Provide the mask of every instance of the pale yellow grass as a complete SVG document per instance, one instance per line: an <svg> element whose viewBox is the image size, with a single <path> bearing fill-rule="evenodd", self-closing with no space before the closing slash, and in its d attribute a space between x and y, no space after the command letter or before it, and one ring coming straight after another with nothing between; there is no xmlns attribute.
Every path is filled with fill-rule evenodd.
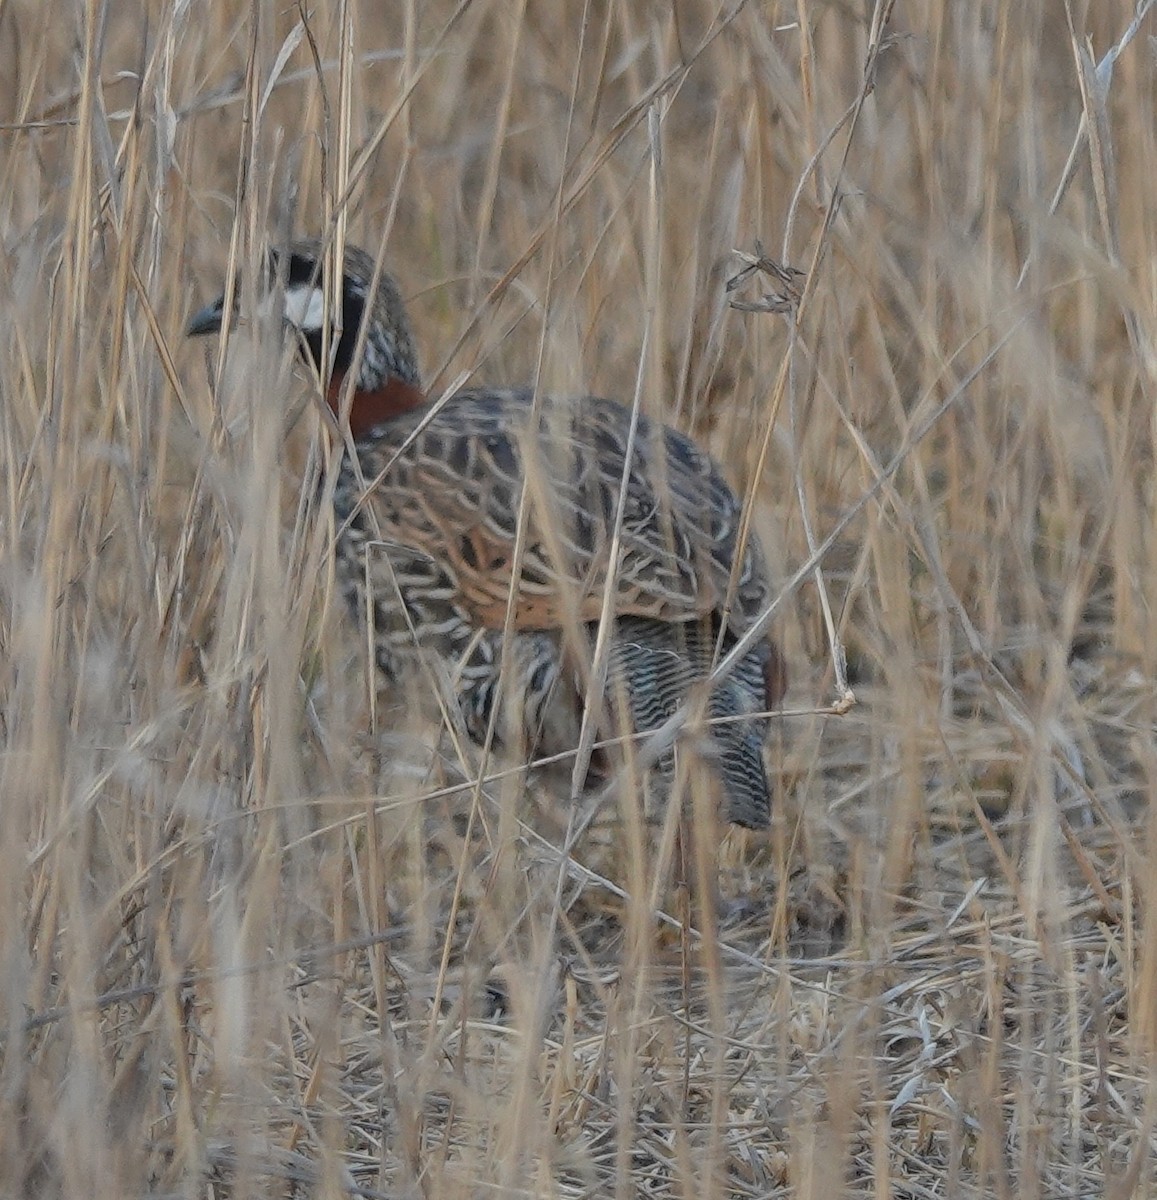
<svg viewBox="0 0 1157 1200"><path fill-rule="evenodd" d="M885 4L538 0L238 6L0 2L0 791L0 1194L15 1196L620 1196L1122 1197L1152 1195L1157 1104L1157 865L1153 819L1157 562L1154 498L1154 17L1125 3L955 3ZM306 379L269 344L229 356L182 342L182 323L263 240L334 228L385 257L412 301L427 374L633 397L708 443L752 501L753 521L786 588L775 620L793 682L770 754L780 795L769 838L730 836L709 865L741 915L679 932L689 909L656 864L657 838L606 805L558 868L569 815L558 778L493 772L480 787L414 696L366 700L364 641L329 587L329 524L312 482L333 458ZM784 286L767 270L726 291L759 243L771 261L807 272L786 315L761 299ZM845 716L824 610L825 594L857 702ZM1112 73L1095 66L1128 33Z"/></svg>

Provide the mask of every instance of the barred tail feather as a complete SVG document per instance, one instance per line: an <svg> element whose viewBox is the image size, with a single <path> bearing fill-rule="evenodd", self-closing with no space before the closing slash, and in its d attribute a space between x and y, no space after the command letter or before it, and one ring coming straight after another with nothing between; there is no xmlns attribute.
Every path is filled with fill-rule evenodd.
<svg viewBox="0 0 1157 1200"><path fill-rule="evenodd" d="M712 630L692 623L679 625L632 616L619 620L611 654L610 688L625 691L636 731L656 729L680 707L694 685L709 672L716 642ZM768 724L766 718L742 719L765 707L765 653L759 648L738 664L734 672L715 689L708 702L708 715L712 720L709 736L724 796L724 817L728 822L755 829L766 828L770 820L771 792L762 755ZM671 762L659 763L659 772L670 774Z"/></svg>

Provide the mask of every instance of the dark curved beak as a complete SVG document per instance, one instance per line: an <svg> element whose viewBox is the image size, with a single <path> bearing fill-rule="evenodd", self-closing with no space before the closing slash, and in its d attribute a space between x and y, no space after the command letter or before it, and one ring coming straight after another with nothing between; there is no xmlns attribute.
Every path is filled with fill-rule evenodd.
<svg viewBox="0 0 1157 1200"><path fill-rule="evenodd" d="M195 313L189 320L185 332L188 337L201 336L221 331L223 316L224 298L221 297Z"/></svg>

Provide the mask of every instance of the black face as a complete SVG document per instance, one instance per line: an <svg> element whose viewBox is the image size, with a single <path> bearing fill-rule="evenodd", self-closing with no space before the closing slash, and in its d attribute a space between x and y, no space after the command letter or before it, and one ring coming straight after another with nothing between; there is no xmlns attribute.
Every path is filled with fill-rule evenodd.
<svg viewBox="0 0 1157 1200"><path fill-rule="evenodd" d="M277 282L284 283L285 324L298 333L316 368L321 371L323 367L324 291L320 276L321 266L314 256L291 251L287 260L278 251L271 251L267 261L267 295L278 295ZM366 304L363 288L343 276L341 302L341 332L336 347L330 346L333 356L333 374L340 377L351 365ZM192 316L186 329L187 336L198 336L220 331L223 322L225 297L222 296ZM240 297L239 285L233 294ZM279 281L279 274L283 269L285 274Z"/></svg>
<svg viewBox="0 0 1157 1200"><path fill-rule="evenodd" d="M287 258L285 282L286 324L298 331L317 369L323 372L323 333L324 293L319 262L311 256L293 252ZM350 369L361 324L365 314L365 292L343 275L341 301L341 331L335 348L331 342L336 330L331 331L330 349L333 354L333 374L339 377ZM281 255L271 251L271 271L276 272L281 266Z"/></svg>

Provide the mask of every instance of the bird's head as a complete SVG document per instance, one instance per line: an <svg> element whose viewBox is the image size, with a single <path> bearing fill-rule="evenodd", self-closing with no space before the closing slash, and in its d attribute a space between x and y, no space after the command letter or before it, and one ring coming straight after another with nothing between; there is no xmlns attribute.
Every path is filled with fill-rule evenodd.
<svg viewBox="0 0 1157 1200"><path fill-rule="evenodd" d="M348 245L344 254L340 293L327 305L321 240L298 241L283 249L269 251L264 278L259 283L257 303L267 311L276 305L284 322L300 339L303 357L308 356L326 384L332 404L355 359L359 337L365 325L365 343L358 364L354 393L377 393L395 383L419 390L420 375L406 311L396 282L382 270L374 288L375 266L373 258L360 249ZM189 318L186 335L201 336L220 331L225 318L226 295L222 295ZM327 322L329 361L325 358ZM234 306L242 289L234 288Z"/></svg>

